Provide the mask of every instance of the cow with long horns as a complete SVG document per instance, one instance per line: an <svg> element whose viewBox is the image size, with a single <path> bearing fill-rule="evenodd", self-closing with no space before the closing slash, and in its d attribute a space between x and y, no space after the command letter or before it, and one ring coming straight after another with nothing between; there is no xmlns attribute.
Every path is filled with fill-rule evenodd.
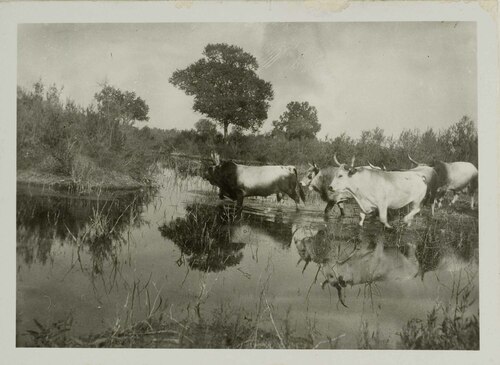
<svg viewBox="0 0 500 365"><path fill-rule="evenodd" d="M458 199L459 193L467 190L470 196L470 205L471 209L474 209L474 198L477 193L478 187L478 170L472 163L459 161L449 163L437 160L433 161L432 166L418 162L413 159L408 155L411 162L418 166L414 169L431 167L435 170L437 177L435 185L435 197L438 202L438 206L441 207L444 196L447 191L451 191L454 195L450 204L453 205L456 201Z"/></svg>
<svg viewBox="0 0 500 365"><path fill-rule="evenodd" d="M350 193L356 201L361 209L360 215L361 219L359 224L362 226L366 215L378 209L380 221L388 228L392 228L387 219L387 209L399 209L411 203L411 210L403 219L406 224L410 225L412 219L421 209L422 202L426 194L427 188L426 179L420 174L413 171L383 171L375 169L362 167L354 167L355 156L353 157L350 166L338 162L336 155L334 155L334 161L339 167L335 174L329 189L336 194Z"/></svg>
<svg viewBox="0 0 500 365"><path fill-rule="evenodd" d="M297 211L301 199L305 203L305 195L298 181L297 172L295 166L250 166L237 164L233 161L227 161L221 162L218 154L212 152L211 156L213 163L207 170L204 176L211 184L219 188L219 196L222 200L225 196L236 201L238 210L242 209L244 197L253 196L257 196L266 197L275 193L279 202L282 198L282 194L286 194L292 198L296 204Z"/></svg>

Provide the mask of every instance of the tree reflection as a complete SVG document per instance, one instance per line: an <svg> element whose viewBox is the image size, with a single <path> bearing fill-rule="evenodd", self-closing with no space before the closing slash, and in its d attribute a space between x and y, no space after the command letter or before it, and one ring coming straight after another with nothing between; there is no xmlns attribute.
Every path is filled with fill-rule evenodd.
<svg viewBox="0 0 500 365"><path fill-rule="evenodd" d="M141 216L144 206L148 204L152 196L151 192L142 194L132 193L108 196L100 199L85 197L41 194L35 195L23 193L17 195L17 212L16 216L17 234L17 248L18 258L23 260L25 264L30 265L34 263L46 264L55 246L69 244L77 247L78 254L82 248L90 254L92 268L92 272L97 274L102 272L104 263L109 262L113 263L116 258L116 250L123 242L122 234L130 227L139 225L142 220Z"/></svg>
<svg viewBox="0 0 500 365"><path fill-rule="evenodd" d="M180 264L186 262L191 269L207 272L217 272L222 271L229 267L235 266L241 262L243 255L241 251L245 244L240 242L232 242L231 227L233 223L237 223L233 214L222 206L216 207L194 203L187 205L185 217L176 219L159 227L162 236L171 240L181 249L182 256L178 262Z"/></svg>

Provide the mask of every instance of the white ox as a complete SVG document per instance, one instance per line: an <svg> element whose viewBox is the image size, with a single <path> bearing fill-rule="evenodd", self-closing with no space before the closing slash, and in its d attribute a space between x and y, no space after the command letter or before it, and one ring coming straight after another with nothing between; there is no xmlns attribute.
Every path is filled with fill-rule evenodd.
<svg viewBox="0 0 500 365"><path fill-rule="evenodd" d="M379 213L379 218L386 228L393 228L387 221L387 209L399 209L411 203L411 210L403 219L406 224L410 225L410 221L421 209L421 205L427 191L426 179L421 174L411 171L383 171L375 169L360 167L354 168L354 156L349 167L345 164L340 164L334 154L334 160L339 166L330 185L330 190L338 194L349 192L357 202L362 211L360 214L361 219L359 224L362 226L366 215L377 209Z"/></svg>
<svg viewBox="0 0 500 365"><path fill-rule="evenodd" d="M470 205L472 210L474 207L474 196L476 195L478 186L478 170L472 163L459 161L449 163L441 161L434 161L433 167L437 174L437 181L436 198L438 201L438 206L441 207L444 196L447 191L451 191L454 195L450 204L453 205L456 201L461 191L467 190L470 195ZM410 161L417 165L416 169L419 168L429 168L429 165L417 162L408 155Z"/></svg>

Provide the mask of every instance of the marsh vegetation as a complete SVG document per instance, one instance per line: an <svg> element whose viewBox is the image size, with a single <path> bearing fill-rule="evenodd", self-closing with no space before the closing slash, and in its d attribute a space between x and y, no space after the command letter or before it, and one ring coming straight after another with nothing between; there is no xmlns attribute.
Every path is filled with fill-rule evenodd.
<svg viewBox="0 0 500 365"><path fill-rule="evenodd" d="M248 198L241 216L235 215L234 202L220 202L214 188L201 178L186 172L187 166L198 166L199 161L182 162L182 168L161 170L159 189L130 193L102 193L93 197L48 192L31 188L18 190L17 237L17 346L244 348L376 348L477 349L479 344L478 281L478 233L477 212L468 210L466 201L460 201L458 207L443 207L433 219L426 209L409 229L398 222L399 214L391 216L397 227L394 231L383 230L375 218L367 219L364 230L358 227L358 206L347 204L345 218L339 218L337 211L325 218L322 213L325 204L312 192L308 193L308 203L297 213L290 198L279 205L274 198ZM349 308L342 306L334 287L320 285L332 270L341 271L338 261L348 256L354 246L372 253L364 256L365 260L377 257L381 265L367 273L371 279L343 287L343 299ZM292 238L298 226L307 234L301 247ZM382 243L384 247L381 256L374 256L375 248Z"/></svg>

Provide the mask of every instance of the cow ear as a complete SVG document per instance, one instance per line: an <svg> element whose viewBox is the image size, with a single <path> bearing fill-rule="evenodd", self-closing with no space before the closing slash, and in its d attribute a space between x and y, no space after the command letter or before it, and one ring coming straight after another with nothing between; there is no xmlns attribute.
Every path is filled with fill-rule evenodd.
<svg viewBox="0 0 500 365"><path fill-rule="evenodd" d="M356 168L352 168L348 170L349 172L348 171L348 176L351 176L355 174L358 170Z"/></svg>

